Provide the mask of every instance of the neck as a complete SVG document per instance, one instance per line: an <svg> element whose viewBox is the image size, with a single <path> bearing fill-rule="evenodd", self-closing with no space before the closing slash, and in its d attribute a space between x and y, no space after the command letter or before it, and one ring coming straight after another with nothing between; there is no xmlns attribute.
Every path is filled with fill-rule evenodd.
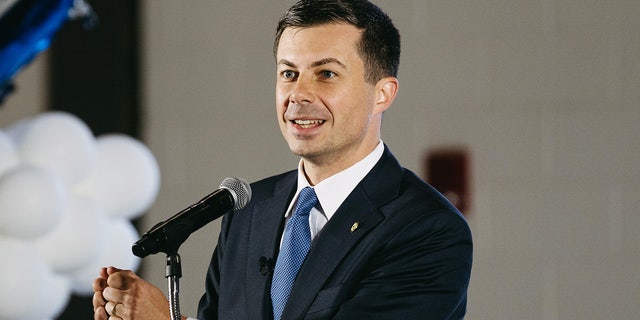
<svg viewBox="0 0 640 320"><path fill-rule="evenodd" d="M310 185L314 186L326 179L352 166L363 159L375 149L379 141L378 139L376 143L365 149L361 152L351 152L350 154L358 156L346 156L350 153L343 152L336 155L326 155L319 157L303 157L302 162L302 168L306 178Z"/></svg>

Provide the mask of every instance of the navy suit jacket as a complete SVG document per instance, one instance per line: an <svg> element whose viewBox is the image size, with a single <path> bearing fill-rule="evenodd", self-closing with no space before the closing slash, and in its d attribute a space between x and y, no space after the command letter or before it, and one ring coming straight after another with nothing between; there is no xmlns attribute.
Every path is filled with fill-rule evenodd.
<svg viewBox="0 0 640 320"><path fill-rule="evenodd" d="M313 241L311 248L294 284L281 319L462 319L466 310L466 295L472 264L472 239L467 223L458 210L437 191L408 170L403 169L385 145L384 154L377 164L355 188ZM295 170L252 183L252 200L243 210L224 216L220 236L206 276L206 291L199 304L198 315L199 320L216 319L273 319L270 292L271 278L284 226L284 214L298 186Z"/></svg>

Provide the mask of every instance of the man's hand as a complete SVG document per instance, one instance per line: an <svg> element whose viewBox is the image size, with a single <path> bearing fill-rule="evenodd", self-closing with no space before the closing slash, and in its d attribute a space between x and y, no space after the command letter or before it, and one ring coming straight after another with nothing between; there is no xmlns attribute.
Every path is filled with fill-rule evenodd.
<svg viewBox="0 0 640 320"><path fill-rule="evenodd" d="M147 320L170 319L169 303L163 292L158 288L139 277L133 272L129 270L121 270L114 267L109 267L100 269L99 277L95 279L93 284L94 294L93 298L94 316L94 320Z"/></svg>

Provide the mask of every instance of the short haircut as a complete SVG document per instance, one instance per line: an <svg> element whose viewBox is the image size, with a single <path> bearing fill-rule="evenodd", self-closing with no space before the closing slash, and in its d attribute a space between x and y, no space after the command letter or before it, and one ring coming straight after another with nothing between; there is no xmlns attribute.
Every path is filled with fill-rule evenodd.
<svg viewBox="0 0 640 320"><path fill-rule="evenodd" d="M273 51L275 57L283 30L289 27L304 28L333 23L346 23L354 26L362 31L362 36L357 46L357 50L365 65L365 81L374 84L379 80L387 76L397 77L400 54L400 36L398 31L387 14L378 7L367 0L300 0L289 9L278 22Z"/></svg>

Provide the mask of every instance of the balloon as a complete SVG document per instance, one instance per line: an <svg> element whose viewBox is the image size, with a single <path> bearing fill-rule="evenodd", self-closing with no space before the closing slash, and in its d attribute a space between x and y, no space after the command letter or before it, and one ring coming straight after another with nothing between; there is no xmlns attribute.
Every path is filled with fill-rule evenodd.
<svg viewBox="0 0 640 320"><path fill-rule="evenodd" d="M67 305L72 292L82 295L93 295L92 284L101 267L111 265L124 269L136 270L141 260L132 254L131 246L140 237L129 220L148 210L158 193L160 177L158 164L148 148L140 142L125 135L113 134L96 139L85 124L73 115L61 112L49 112L30 119L21 120L0 132L0 250L5 258L0 266L0 273L7 282L0 286L0 319L42 320L56 318Z"/></svg>
<svg viewBox="0 0 640 320"><path fill-rule="evenodd" d="M61 177L68 186L84 178L89 171L95 155L95 139L89 128L78 118L68 113L60 112L49 112L38 116L31 120L27 127L19 134L18 151L24 162L43 167L50 170Z"/></svg>
<svg viewBox="0 0 640 320"><path fill-rule="evenodd" d="M53 269L58 272L68 272L82 267L90 262L98 256L99 252L103 251L106 246L107 239L106 230L107 219L96 204L90 199L77 196L70 196L67 212L62 220L54 229L41 237L35 239L34 244L38 250Z"/></svg>
<svg viewBox="0 0 640 320"><path fill-rule="evenodd" d="M98 138L96 145L96 162L87 179L74 186L74 192L92 198L103 208L108 216L119 218L135 218L149 209L156 197L159 189L160 177L158 164L150 151L145 145L130 137L118 134L110 134Z"/></svg>
<svg viewBox="0 0 640 320"><path fill-rule="evenodd" d="M6 133L0 130L0 177L6 172L10 169L18 165L19 161L18 155L14 145Z"/></svg>
<svg viewBox="0 0 640 320"><path fill-rule="evenodd" d="M106 242L106 248L100 252L98 257L80 269L75 271L70 275L72 282L72 288L73 292L79 295L93 295L93 290L92 286L94 279L98 277L98 273L101 267L108 266L114 266L121 269L137 270L141 259L133 255L131 248L133 243L139 239L139 234L129 220L121 219L114 219L107 222L107 232L108 238Z"/></svg>
<svg viewBox="0 0 640 320"><path fill-rule="evenodd" d="M60 305L67 305L64 296L68 296L68 285L65 285L66 280L57 278L39 255L32 253L36 251L30 243L20 240L8 238L0 238L0 250L5 258L0 265L0 273L3 277L3 282L0 288L0 319L41 319L47 317L54 318L54 312L60 312ZM54 294L60 294L62 297L54 297ZM43 299L53 299L53 303Z"/></svg>
<svg viewBox="0 0 640 320"><path fill-rule="evenodd" d="M47 274L45 282L42 284L40 290L32 293L31 302L33 304L31 310L24 316L20 318L20 320L27 319L39 320L44 319L53 319L63 312L70 299L71 293L71 282L68 277L56 274L47 270ZM39 306L35 309L33 306Z"/></svg>
<svg viewBox="0 0 640 320"><path fill-rule="evenodd" d="M26 239L32 239L44 234L53 228L62 218L66 208L68 196L67 190L61 180L46 170L36 167L22 165L8 172L0 178L0 234Z"/></svg>

